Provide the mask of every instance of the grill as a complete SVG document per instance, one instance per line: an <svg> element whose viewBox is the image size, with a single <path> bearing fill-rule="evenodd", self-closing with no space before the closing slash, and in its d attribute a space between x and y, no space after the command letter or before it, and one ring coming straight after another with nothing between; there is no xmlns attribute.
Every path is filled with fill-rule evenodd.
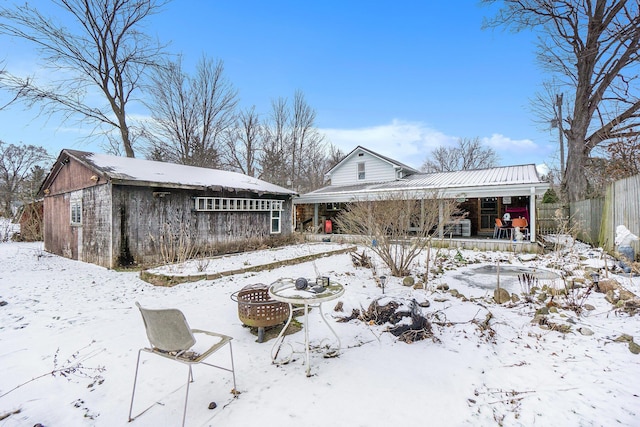
<svg viewBox="0 0 640 427"><path fill-rule="evenodd" d="M261 283L246 286L231 296L232 300L237 301L238 307L238 316L242 323L250 327L258 328L258 342L263 342L265 328L279 325L288 319L290 312L289 304L273 300L268 293L268 286Z"/></svg>

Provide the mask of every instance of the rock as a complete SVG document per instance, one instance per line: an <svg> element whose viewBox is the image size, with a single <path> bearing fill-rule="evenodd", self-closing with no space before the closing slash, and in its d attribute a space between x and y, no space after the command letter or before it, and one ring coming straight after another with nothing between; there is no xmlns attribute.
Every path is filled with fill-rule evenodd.
<svg viewBox="0 0 640 427"><path fill-rule="evenodd" d="M640 345L639 345L634 342L630 342L629 345L629 349L631 353L636 354L640 354Z"/></svg>
<svg viewBox="0 0 640 427"><path fill-rule="evenodd" d="M446 284L440 284L435 288L438 290L445 290L443 291L449 290L449 286Z"/></svg>
<svg viewBox="0 0 640 427"><path fill-rule="evenodd" d="M430 302L427 300L421 302L419 302L418 305L423 308L427 308L430 307Z"/></svg>
<svg viewBox="0 0 640 427"><path fill-rule="evenodd" d="M455 289L450 289L452 290L449 290L450 295L452 295L454 297L459 297L460 295L459 291Z"/></svg>
<svg viewBox="0 0 640 427"><path fill-rule="evenodd" d="M409 287L414 285L415 284L415 280L413 277L409 276L408 276L403 279L403 285Z"/></svg>
<svg viewBox="0 0 640 427"><path fill-rule="evenodd" d="M578 328L578 330L582 335L589 336L594 335L594 333L591 329L584 327L580 327L582 328Z"/></svg>
<svg viewBox="0 0 640 427"><path fill-rule="evenodd" d="M0 306L5 306L9 303L3 300L1 301L0 302Z"/></svg>
<svg viewBox="0 0 640 427"><path fill-rule="evenodd" d="M630 335L626 334L622 334L613 341L618 342L633 342L633 337Z"/></svg>
<svg viewBox="0 0 640 427"><path fill-rule="evenodd" d="M621 289L619 295L619 299L623 301L625 301L633 299L635 296L633 293L625 289Z"/></svg>
<svg viewBox="0 0 640 427"><path fill-rule="evenodd" d="M208 404L208 409L210 409L211 410L216 408L217 406L216 402L210 402L209 406Z"/></svg>
<svg viewBox="0 0 640 427"><path fill-rule="evenodd" d="M591 311L595 310L595 306L594 306L590 304L584 304L583 307L586 310Z"/></svg>
<svg viewBox="0 0 640 427"><path fill-rule="evenodd" d="M598 291L602 293L606 293L610 291L612 291L618 288L619 286L618 282L614 279L610 278L603 278L605 279L601 279L598 283Z"/></svg>
<svg viewBox="0 0 640 427"><path fill-rule="evenodd" d="M554 306L553 306L549 308L549 312L552 313L558 313L558 308Z"/></svg>
<svg viewBox="0 0 640 427"><path fill-rule="evenodd" d="M615 305L617 302L618 301L614 294L613 290L608 290L605 296L605 300L609 302L611 304Z"/></svg>
<svg viewBox="0 0 640 427"><path fill-rule="evenodd" d="M501 304L502 304L511 300L511 297L508 291L507 291L503 288L498 288L494 290L494 299L496 303Z"/></svg>
<svg viewBox="0 0 640 427"><path fill-rule="evenodd" d="M545 306L546 307L542 307L537 310L536 311L536 315L548 315L549 313L549 308Z"/></svg>
<svg viewBox="0 0 640 427"><path fill-rule="evenodd" d="M417 283L413 286L413 289L417 290L420 289L424 289L424 287L425 287L423 282L421 281Z"/></svg>
<svg viewBox="0 0 640 427"><path fill-rule="evenodd" d="M516 303L520 301L520 299L518 295L514 293L511 296L511 301L514 303Z"/></svg>

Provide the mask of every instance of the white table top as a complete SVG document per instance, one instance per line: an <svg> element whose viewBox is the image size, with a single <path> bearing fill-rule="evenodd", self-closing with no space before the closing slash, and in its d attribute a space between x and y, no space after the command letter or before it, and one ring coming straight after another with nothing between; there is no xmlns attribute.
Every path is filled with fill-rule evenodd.
<svg viewBox="0 0 640 427"><path fill-rule="evenodd" d="M294 279L281 279L269 285L269 295L275 300L292 304L317 304L335 299L344 294L345 290L342 284L333 282L321 292L317 293L307 290L302 290L296 289Z"/></svg>

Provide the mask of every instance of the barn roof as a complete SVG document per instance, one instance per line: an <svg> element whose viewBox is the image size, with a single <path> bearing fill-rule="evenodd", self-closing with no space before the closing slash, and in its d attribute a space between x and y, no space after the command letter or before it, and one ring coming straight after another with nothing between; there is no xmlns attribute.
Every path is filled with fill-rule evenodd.
<svg viewBox="0 0 640 427"><path fill-rule="evenodd" d="M197 189L208 188L216 190L224 189L229 190L244 190L258 193L292 195L298 194L296 192L265 181L236 172L227 171L133 158L74 150L63 149L46 181L53 178L55 169L64 163L70 157L83 164L97 174L115 183L142 186L157 186L169 188L192 188Z"/></svg>

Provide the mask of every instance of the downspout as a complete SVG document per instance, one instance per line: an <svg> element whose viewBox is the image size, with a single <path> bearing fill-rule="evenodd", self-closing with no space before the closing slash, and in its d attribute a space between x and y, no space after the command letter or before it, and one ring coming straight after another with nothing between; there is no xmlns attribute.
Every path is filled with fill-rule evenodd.
<svg viewBox="0 0 640 427"><path fill-rule="evenodd" d="M318 203L314 203L314 207L313 226L313 233L316 234L317 234L318 226L318 209L319 211Z"/></svg>

